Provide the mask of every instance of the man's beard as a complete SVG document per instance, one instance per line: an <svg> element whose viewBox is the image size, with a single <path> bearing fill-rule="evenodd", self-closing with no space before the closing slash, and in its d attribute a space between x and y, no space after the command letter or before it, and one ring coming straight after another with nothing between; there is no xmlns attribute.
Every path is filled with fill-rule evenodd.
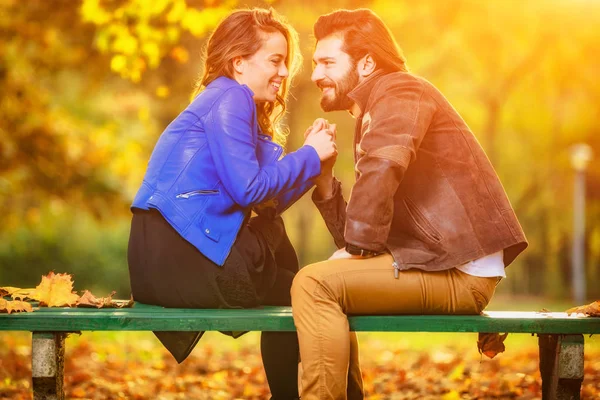
<svg viewBox="0 0 600 400"><path fill-rule="evenodd" d="M334 87L334 97L322 95L320 103L321 107L325 112L341 110L349 110L354 102L347 95L358 85L359 77L354 67L351 66L348 71L340 81L336 82L329 80L318 83L321 89L329 87Z"/></svg>

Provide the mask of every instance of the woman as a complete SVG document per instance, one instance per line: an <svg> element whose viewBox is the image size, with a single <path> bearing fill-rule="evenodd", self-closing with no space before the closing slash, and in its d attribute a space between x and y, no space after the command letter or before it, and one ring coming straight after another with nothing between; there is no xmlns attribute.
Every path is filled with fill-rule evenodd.
<svg viewBox="0 0 600 400"><path fill-rule="evenodd" d="M322 163L337 155L331 132L318 123L300 149L281 158L283 137L277 124L284 112L289 83L300 62L296 32L272 10L254 9L235 11L222 21L211 36L206 47L204 73L198 84L197 95L189 106L168 126L159 139L150 159L145 177L132 205L133 215L128 254L132 293L137 301L169 307L202 308L254 307L260 305L291 305L289 290L298 265L296 255L285 233L280 214L307 191L320 173ZM296 333L264 332L261 337L261 353L273 399L298 399L297 379L298 347ZM201 336L201 332L156 332L157 336L180 363L185 359ZM253 210L259 215L251 218Z"/></svg>

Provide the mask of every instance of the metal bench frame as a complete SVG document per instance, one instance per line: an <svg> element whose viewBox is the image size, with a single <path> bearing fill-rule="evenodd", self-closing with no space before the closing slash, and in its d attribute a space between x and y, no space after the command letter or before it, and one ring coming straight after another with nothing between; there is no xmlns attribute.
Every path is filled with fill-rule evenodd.
<svg viewBox="0 0 600 400"><path fill-rule="evenodd" d="M43 399L64 400L63 380L65 338L68 333L87 331L295 331L290 307L267 307L252 309L169 309L137 303L132 309L40 308L31 313L0 315L0 331L32 331L32 382L34 400ZM561 313L509 312L487 312L481 315L449 315L349 316L350 329L354 331L387 332L501 332L537 334L540 352L540 366L543 400L579 399L584 373L584 334L600 334L600 319Z"/></svg>

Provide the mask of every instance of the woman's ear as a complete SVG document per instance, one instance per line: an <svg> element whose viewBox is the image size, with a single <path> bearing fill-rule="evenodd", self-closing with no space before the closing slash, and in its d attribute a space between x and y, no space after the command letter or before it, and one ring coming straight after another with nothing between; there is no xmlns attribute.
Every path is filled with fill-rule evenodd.
<svg viewBox="0 0 600 400"><path fill-rule="evenodd" d="M234 71L238 74L243 74L245 67L245 60L242 58L244 57L236 57L232 60Z"/></svg>
<svg viewBox="0 0 600 400"><path fill-rule="evenodd" d="M365 78L371 75L376 69L376 62L370 54L366 54L357 64L358 73L361 77Z"/></svg>

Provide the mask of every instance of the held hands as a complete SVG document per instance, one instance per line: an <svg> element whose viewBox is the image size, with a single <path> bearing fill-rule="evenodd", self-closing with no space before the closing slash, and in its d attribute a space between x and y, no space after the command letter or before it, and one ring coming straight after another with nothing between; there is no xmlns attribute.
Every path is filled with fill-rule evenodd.
<svg viewBox="0 0 600 400"><path fill-rule="evenodd" d="M328 198L332 196L333 168L337 158L337 147L335 153L331 158L325 160L321 159L322 162L321 167L321 175L315 179L318 193L321 198ZM336 124L329 124L324 118L319 118L314 121L313 125L308 128L304 134L305 140L313 136L323 134L320 132L326 132L330 135L334 145L335 145L336 133Z"/></svg>
<svg viewBox="0 0 600 400"><path fill-rule="evenodd" d="M329 125L326 120L319 118L305 131L304 136L305 140L304 145L308 145L314 148L317 152L322 163L333 159L334 163L337 156L337 148L335 142L335 125Z"/></svg>

